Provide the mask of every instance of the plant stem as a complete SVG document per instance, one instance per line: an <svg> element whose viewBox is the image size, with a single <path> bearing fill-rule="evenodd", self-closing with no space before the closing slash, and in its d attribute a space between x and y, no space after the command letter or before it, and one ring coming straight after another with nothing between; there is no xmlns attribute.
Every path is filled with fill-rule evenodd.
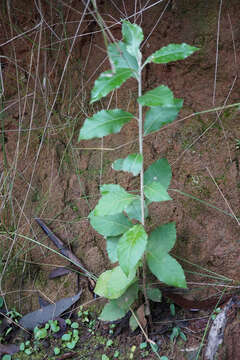
<svg viewBox="0 0 240 360"><path fill-rule="evenodd" d="M139 141L139 152L142 157L142 164L140 174L140 191L141 211L141 221L144 228L145 223L144 208L144 167L143 146L143 121L142 106L139 102L138 109L138 119ZM146 309L146 313L149 317L150 326L152 326L152 320L151 316L149 300L147 296L146 286L147 282L146 275L146 256L144 252L143 259L143 290L145 301ZM142 96L142 78L141 57L138 61L139 70L138 77L138 97Z"/></svg>
<svg viewBox="0 0 240 360"><path fill-rule="evenodd" d="M144 208L144 168L143 149L143 142L142 125L143 121L142 110L142 106L139 102L138 109L138 117L139 137L139 152L142 157L142 164L140 174L140 188L141 208L141 221L143 226L145 225ZM141 68L141 64L139 60L139 65L138 84L138 97L142 96L142 87Z"/></svg>

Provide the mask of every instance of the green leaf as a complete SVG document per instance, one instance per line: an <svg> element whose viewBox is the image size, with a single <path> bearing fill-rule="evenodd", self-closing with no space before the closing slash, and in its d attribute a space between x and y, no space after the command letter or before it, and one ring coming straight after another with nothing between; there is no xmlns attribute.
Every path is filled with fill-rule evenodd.
<svg viewBox="0 0 240 360"><path fill-rule="evenodd" d="M144 124L144 136L155 131L157 131L163 126L175 120L183 104L183 100L181 99L174 99L174 101L172 105L166 106L156 106L152 107L146 112Z"/></svg>
<svg viewBox="0 0 240 360"><path fill-rule="evenodd" d="M115 109L113 110L102 110L95 114L90 118L86 119L83 126L80 131L78 141L90 139L95 138L100 138L107 135L119 132L124 124L130 121L134 116L128 112L124 111L120 109Z"/></svg>
<svg viewBox="0 0 240 360"><path fill-rule="evenodd" d="M137 321L133 315L132 314L129 320L129 325L132 332L134 332L138 327L139 326Z"/></svg>
<svg viewBox="0 0 240 360"><path fill-rule="evenodd" d="M110 360L108 356L104 354L103 353L101 360Z"/></svg>
<svg viewBox="0 0 240 360"><path fill-rule="evenodd" d="M95 82L94 86L91 92L91 99L90 103L93 103L109 94L112 90L119 88L126 80L133 76L133 71L129 68L119 68L114 71L108 70L102 73L99 77Z"/></svg>
<svg viewBox="0 0 240 360"><path fill-rule="evenodd" d="M34 336L36 340L38 340L43 339L47 337L47 330L44 328L39 329L39 328L36 327L34 330Z"/></svg>
<svg viewBox="0 0 240 360"><path fill-rule="evenodd" d="M56 347L54 349L54 353L55 355L59 355L61 351L60 348Z"/></svg>
<svg viewBox="0 0 240 360"><path fill-rule="evenodd" d="M100 199L94 210L94 215L97 216L112 215L120 213L132 202L136 199L136 195L131 194L126 191L119 185L115 185L113 191L104 192L104 193ZM113 184L108 184L112 187Z"/></svg>
<svg viewBox="0 0 240 360"><path fill-rule="evenodd" d="M148 241L148 249L151 253L152 252L156 251L159 255L160 257L165 255L166 254L172 249L175 244L176 240L176 229L175 224L176 223L172 222L160 226L150 233Z"/></svg>
<svg viewBox="0 0 240 360"><path fill-rule="evenodd" d="M138 175L140 173L142 166L143 158L141 154L135 153L127 156L126 158L122 159L118 159L113 162L112 167L114 170L121 171L131 172L134 176Z"/></svg>
<svg viewBox="0 0 240 360"><path fill-rule="evenodd" d="M119 307L127 311L129 311L129 308L137 298L138 296L139 287L138 282L134 282L132 285L127 288L123 295L122 295L117 299L112 301L117 303Z"/></svg>
<svg viewBox="0 0 240 360"><path fill-rule="evenodd" d="M145 250L147 243L147 234L144 229L144 228L141 224L137 224L131 228L125 233L123 235L119 240L117 247L117 252L119 263L126 276L128 276L130 272L134 269L138 262L141 258Z"/></svg>
<svg viewBox="0 0 240 360"><path fill-rule="evenodd" d="M158 352L158 345L156 343L150 342L150 345L153 352L156 353Z"/></svg>
<svg viewBox="0 0 240 360"><path fill-rule="evenodd" d="M133 56L137 59L141 59L141 53L139 49L140 45L144 38L142 30L138 25L134 24L131 23L127 21L123 21L122 24L122 28L123 40L124 42L127 46L127 51Z"/></svg>
<svg viewBox="0 0 240 360"><path fill-rule="evenodd" d="M154 89L149 91L148 92L137 99L138 103L144 106L169 106L173 104L174 102L174 97L172 92L167 86L161 85Z"/></svg>
<svg viewBox="0 0 240 360"><path fill-rule="evenodd" d="M171 286L186 288L186 282L184 272L180 264L172 257L168 254L165 254L165 256L161 256L155 249L151 249L151 252L148 248L147 253L147 263L151 271L160 281L165 283Z"/></svg>
<svg viewBox="0 0 240 360"><path fill-rule="evenodd" d="M120 297L126 290L135 280L135 275L136 271L134 268L131 272L128 277L125 275L120 266L118 266L111 270L108 270L101 274L97 281L94 291L97 295L102 296L108 299L116 299Z"/></svg>
<svg viewBox="0 0 240 360"><path fill-rule="evenodd" d="M94 209L89 215L90 222L92 226L97 232L106 237L109 236L116 236L122 234L128 230L130 227L131 229L132 224L125 215L121 213L113 215L107 216L95 216L94 211Z"/></svg>
<svg viewBox="0 0 240 360"><path fill-rule="evenodd" d="M187 339L187 338L185 334L181 331L180 332L180 336L186 343Z"/></svg>
<svg viewBox="0 0 240 360"><path fill-rule="evenodd" d="M167 189L170 183L172 175L170 167L166 158L162 158L150 165L144 174L144 193L150 201L162 201L171 200L171 197L167 194Z"/></svg>
<svg viewBox="0 0 240 360"><path fill-rule="evenodd" d="M30 355L31 355L33 351L32 348L28 348L23 351L29 356Z"/></svg>
<svg viewBox="0 0 240 360"><path fill-rule="evenodd" d="M113 345L113 341L114 340L111 339L107 340L106 345L106 347L111 347Z"/></svg>
<svg viewBox="0 0 240 360"><path fill-rule="evenodd" d="M185 275L181 266L175 259L171 257L168 253L173 247L176 241L176 232L175 223L168 223L157 228L150 234L147 247L147 262L150 269L153 274L161 281L169 285L180 287L186 287Z"/></svg>
<svg viewBox="0 0 240 360"><path fill-rule="evenodd" d="M74 349L76 345L77 342L75 340L71 340L73 341L67 343L67 348L72 349Z"/></svg>
<svg viewBox="0 0 240 360"><path fill-rule="evenodd" d="M129 310L129 308L136 299L138 295L138 289L139 291L138 283L136 282L130 286L124 293L122 296L117 299L113 300L110 300L105 306L101 314L100 315L100 319L106 321L114 321L119 319L123 317Z"/></svg>
<svg viewBox="0 0 240 360"><path fill-rule="evenodd" d="M135 219L139 221L140 222L142 221L141 210L141 202L140 198L138 198L132 202L125 210L125 211L130 219ZM144 217L146 218L148 215L148 208L145 202L144 203Z"/></svg>
<svg viewBox="0 0 240 360"><path fill-rule="evenodd" d="M4 360L11 360L12 359L11 355L7 354L3 355L1 359Z"/></svg>
<svg viewBox="0 0 240 360"><path fill-rule="evenodd" d="M120 191L121 187L117 184L104 184L100 187L100 191L102 195L106 195L111 192L115 192Z"/></svg>
<svg viewBox="0 0 240 360"><path fill-rule="evenodd" d="M172 200L171 198L168 194L166 188L163 187L161 183L157 182L153 182L152 184L145 185L144 188L144 193L147 198L151 201L160 201L158 202Z"/></svg>
<svg viewBox="0 0 240 360"><path fill-rule="evenodd" d="M172 341L179 336L180 331L179 327L174 327L172 330L172 332L170 336L171 341Z"/></svg>
<svg viewBox="0 0 240 360"><path fill-rule="evenodd" d="M105 321L115 321L125 316L126 312L125 310L120 308L116 302L113 301L115 300L110 300L104 307L99 317L100 320Z"/></svg>
<svg viewBox="0 0 240 360"><path fill-rule="evenodd" d="M147 297L151 300L155 302L161 302L162 300L162 292L157 288L147 287L146 292L147 290Z"/></svg>
<svg viewBox="0 0 240 360"><path fill-rule="evenodd" d="M120 236L116 237L107 237L106 241L107 245L106 245L108 256L111 262L114 263L118 261L117 254L117 248L118 242L120 238Z"/></svg>
<svg viewBox="0 0 240 360"><path fill-rule="evenodd" d="M112 43L108 45L108 55L113 68L114 69L121 69L125 68L129 69L129 68L133 70L132 76L136 77L135 73L138 71L138 66L137 59L133 56L127 51L127 45L120 41L116 43Z"/></svg>
<svg viewBox="0 0 240 360"><path fill-rule="evenodd" d="M61 339L64 341L69 341L70 340L72 335L70 334L72 333L64 333L66 334L62 335Z"/></svg>
<svg viewBox="0 0 240 360"><path fill-rule="evenodd" d="M71 325L71 328L76 329L80 328L79 327L79 324L77 322L73 322Z"/></svg>
<svg viewBox="0 0 240 360"><path fill-rule="evenodd" d="M184 59L194 53L194 52L200 50L197 48L184 43L180 44L169 44L168 46L164 47L159 50L155 52L149 57L147 59L145 63L147 63L151 62L160 64L161 63L166 63L170 62Z"/></svg>

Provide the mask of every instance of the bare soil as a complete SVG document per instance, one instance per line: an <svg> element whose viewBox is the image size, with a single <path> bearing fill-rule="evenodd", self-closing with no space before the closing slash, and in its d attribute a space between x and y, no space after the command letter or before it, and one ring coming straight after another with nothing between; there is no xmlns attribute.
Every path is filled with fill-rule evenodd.
<svg viewBox="0 0 240 360"><path fill-rule="evenodd" d="M30 238L50 247L55 248L35 222L34 217L41 217L61 239L72 248L87 269L97 275L110 267L105 247L105 240L91 228L87 216L98 200L100 183L118 183L130 190L137 182L129 175L112 171L111 162L138 149L136 123L132 122L124 127L120 134L93 141L77 141L79 130L86 116L90 116L101 107L119 107L136 114L136 84L130 80L112 99L108 98L93 108L88 105L90 90L99 74L109 68L102 36L98 26L89 11L85 12L83 4L77 1L40 1L39 5L25 0L12 0L9 10L6 1L1 3L0 48L4 94L3 99L4 117L2 121L0 161L2 203L1 207L2 259L11 265L3 278L2 289L8 302L24 313L38 308L37 290L53 301L77 292L78 284L76 274L50 281L48 276L53 267L69 264L58 255L26 239ZM240 139L239 106L195 115L195 113L239 102L240 95L238 74L240 41L239 0L224 1L221 8L218 0L202 1L179 0L171 2L165 10L166 2L142 1L142 11L129 19L141 25L146 39L142 47L144 58L167 44L184 42L199 47L200 51L183 61L162 65L149 64L144 73L144 92L162 84L169 86L176 97L184 99L184 106L174 124L146 137L144 141L145 166L162 157L166 157L172 166L173 176L170 193L174 201L150 205L149 230L160 223L176 221L178 240L173 253L181 259L189 283L190 299L205 299L213 293L221 294L220 288L207 285L221 282L211 277L217 274L232 280L231 285L239 285L240 241L239 233L240 167L240 148L235 140ZM170 359L195 359L195 350L200 342L212 307L193 314L178 307L177 319L196 318L200 320L186 321L183 326L188 339L186 343L169 344L169 335L174 322L165 303L166 317L154 312L152 335L160 345L161 353L168 355ZM99 11L116 39L121 39L120 19L135 13L134 1L117 2L99 1ZM239 318L236 310L227 326L223 345L218 359L239 359ZM132 335L126 326L117 339L119 347L123 346L127 358L132 344L138 345L144 340L140 333ZM82 302L94 300L83 278L79 284L84 290ZM167 332L161 331L164 320L172 324ZM206 271L191 265L197 265L212 272L204 276L198 274ZM142 353L137 351L133 357L140 360ZM180 193L176 190L192 195L202 202ZM101 359L97 353L85 358ZM115 149L114 151L101 151L101 147ZM224 212L208 206L205 202L210 203ZM9 253L14 258L10 261L7 257ZM105 325L99 325L103 334ZM45 18L41 24L41 13Z"/></svg>

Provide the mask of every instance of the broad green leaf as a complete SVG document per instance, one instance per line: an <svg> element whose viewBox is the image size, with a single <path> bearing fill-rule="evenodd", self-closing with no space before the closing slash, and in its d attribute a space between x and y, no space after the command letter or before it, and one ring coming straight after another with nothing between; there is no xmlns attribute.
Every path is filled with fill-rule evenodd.
<svg viewBox="0 0 240 360"><path fill-rule="evenodd" d="M98 100L107 95L113 90L118 88L128 79L133 76L133 73L131 69L127 68L119 68L114 71L108 70L102 73L99 77L95 82L94 86L91 92L91 99L90 103L92 103Z"/></svg>
<svg viewBox="0 0 240 360"><path fill-rule="evenodd" d="M118 261L117 252L117 248L118 242L120 238L120 236L116 236L118 237L107 237L106 241L106 245L108 256L112 264Z"/></svg>
<svg viewBox="0 0 240 360"><path fill-rule="evenodd" d="M147 297L151 300L155 302L161 302L162 300L162 292L157 288L147 287L146 292L147 290Z"/></svg>
<svg viewBox="0 0 240 360"><path fill-rule="evenodd" d="M147 234L144 229L144 227L140 224L135 225L125 233L123 235L119 240L117 247L117 252L119 263L127 277L131 271L135 268L138 262L141 258L145 250L147 243Z"/></svg>
<svg viewBox="0 0 240 360"><path fill-rule="evenodd" d="M133 75L135 77L137 76L135 75L138 70L138 64L136 58L130 54L127 50L127 45L120 41L116 43L112 43L108 45L108 55L113 68L117 70L117 69L121 69L125 68L134 70Z"/></svg>
<svg viewBox="0 0 240 360"><path fill-rule="evenodd" d="M139 221L140 222L142 221L141 208L141 203L140 198L138 198L132 202L125 210L126 213L130 219L135 219ZM146 202L144 202L144 217L146 218L148 215L148 208L146 204Z"/></svg>
<svg viewBox="0 0 240 360"><path fill-rule="evenodd" d="M183 104L183 100L181 99L176 99L175 97L173 104L168 106L156 106L152 107L146 112L144 124L144 135L146 135L155 131L157 131L163 126L175 120Z"/></svg>
<svg viewBox="0 0 240 360"><path fill-rule="evenodd" d="M147 63L151 62L160 64L161 63L166 63L170 62L184 59L194 53L194 52L200 50L197 48L184 43L181 44L170 44L153 53L150 57L148 57L145 63Z"/></svg>
<svg viewBox="0 0 240 360"><path fill-rule="evenodd" d="M122 296L117 299L113 300L110 300L108 304L106 304L101 314L100 315L100 319L104 321L114 321L123 317L129 310L129 308L136 299L138 294L139 287L137 282L136 282L130 286L124 293Z"/></svg>
<svg viewBox="0 0 240 360"><path fill-rule="evenodd" d="M150 165L144 174L144 184L148 184L154 182L154 181L161 182L162 185L167 189L169 185L171 180L172 175L171 168L166 158L161 158L156 161Z"/></svg>
<svg viewBox="0 0 240 360"><path fill-rule="evenodd" d="M104 307L99 317L100 320L105 321L115 321L124 317L127 311L123 309L122 310L114 300L110 300Z"/></svg>
<svg viewBox="0 0 240 360"><path fill-rule="evenodd" d="M118 304L118 306L127 311L129 311L129 308L137 298L138 296L139 286L137 281L136 281L131 285L130 285L124 293L118 299L112 300Z"/></svg>
<svg viewBox="0 0 240 360"><path fill-rule="evenodd" d="M163 256L169 252L173 247L175 245L176 239L176 229L175 224L176 223L172 222L160 226L158 227L150 233L148 241L148 250L151 252L157 251L159 257Z"/></svg>
<svg viewBox="0 0 240 360"><path fill-rule="evenodd" d="M102 110L95 114L90 118L86 119L83 126L80 131L78 141L90 139L95 138L100 138L107 135L119 132L124 124L130 121L134 116L128 112L118 109L113 110Z"/></svg>
<svg viewBox="0 0 240 360"><path fill-rule="evenodd" d="M144 186L144 193L147 198L151 201L159 202L164 201L172 200L172 199L167 192L166 188L160 183L158 182L154 182L150 184Z"/></svg>
<svg viewBox="0 0 240 360"><path fill-rule="evenodd" d="M165 254L165 256L161 256L155 249L151 249L151 252L148 248L147 253L147 263L151 271L160 281L165 283L171 286L186 288L186 282L184 272L180 264L172 257L168 254Z"/></svg>
<svg viewBox="0 0 240 360"><path fill-rule="evenodd" d="M94 213L94 209L89 215L90 222L93 228L99 233L105 237L110 236L116 236L122 234L132 227L132 224L124 214L121 214L123 213L107 216L95 216Z"/></svg>
<svg viewBox="0 0 240 360"><path fill-rule="evenodd" d="M133 56L137 59L141 59L141 53L139 49L140 45L144 38L142 30L138 25L134 24L131 23L127 21L123 21L122 26L123 41L127 46L127 51Z"/></svg>
<svg viewBox="0 0 240 360"><path fill-rule="evenodd" d="M132 270L128 277L125 275L120 266L118 266L111 270L108 270L101 274L97 281L94 291L97 295L102 296L108 299L116 299L120 297L126 290L135 280L136 269Z"/></svg>
<svg viewBox="0 0 240 360"><path fill-rule="evenodd" d="M171 168L168 163L167 159L162 158L150 165L144 174L144 193L150 201L162 201L171 200L171 199L167 192L167 189L170 183L172 175Z"/></svg>
<svg viewBox="0 0 240 360"><path fill-rule="evenodd" d="M138 103L144 106L169 106L174 104L174 97L172 92L167 86L161 85L154 89L149 91L148 92L137 99Z"/></svg>
<svg viewBox="0 0 240 360"><path fill-rule="evenodd" d="M131 194L124 190L121 186L117 185L116 184L115 191L110 191L103 195L100 199L97 205L94 210L94 215L97 216L112 215L120 213L133 201L136 199L136 195Z"/></svg>
<svg viewBox="0 0 240 360"><path fill-rule="evenodd" d="M121 171L131 172L134 176L138 175L140 173L142 166L143 158L141 154L136 153L128 155L126 158L120 159L118 159L113 162L112 167L114 170Z"/></svg>
<svg viewBox="0 0 240 360"><path fill-rule="evenodd" d="M108 184L104 184L100 187L100 191L102 195L107 195L108 193L121 191L123 189L120 185L116 184L111 184L112 183Z"/></svg>

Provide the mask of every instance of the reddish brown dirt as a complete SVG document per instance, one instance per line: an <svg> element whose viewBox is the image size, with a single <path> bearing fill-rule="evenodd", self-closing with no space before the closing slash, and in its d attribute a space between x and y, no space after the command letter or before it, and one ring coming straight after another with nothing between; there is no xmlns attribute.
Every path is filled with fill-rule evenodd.
<svg viewBox="0 0 240 360"><path fill-rule="evenodd" d="M137 127L134 121L123 128L120 134L104 138L104 144L99 140L77 142L78 132L86 116L97 110L97 106L93 109L88 105L89 93L94 81L101 72L108 69L102 36L91 15L87 13L81 26L65 72L58 96L55 96L73 40L59 41L74 36L83 11L82 5L77 1L71 1L69 6L60 1L54 2L54 6L42 1L42 10L47 24L54 24L51 31L44 25L41 32L35 32L8 42L8 40L37 25L41 18L32 1L24 13L26 1L13 0L9 14L6 3L2 4L0 47L3 65L4 99L5 114L4 123L5 145L1 145L0 168L12 188L4 185L2 195L11 194L1 209L2 228L34 239L48 246L54 247L40 230L34 220L35 215L43 218L66 243L71 244L73 250L88 270L97 275L109 267L105 246L105 240L92 229L87 219L89 212L97 202L100 183L118 183L130 190L137 182L125 173L115 173L110 166L114 160L137 150ZM221 111L189 116L194 113L227 104L239 102L240 95L237 71L239 64L240 35L239 16L240 5L238 0L225 1L221 10L217 69L216 64L216 50L219 7L219 1L204 2L180 0L173 1L160 18L166 4L161 3L150 7L155 1L146 2L147 9L136 18L136 22L142 26L146 40L143 47L143 56L147 57L154 51L168 44L185 42L199 47L200 51L184 61L162 65L148 65L143 75L144 91L162 84L169 86L176 97L184 98L184 106L174 124L144 139L145 167L160 157L166 157L172 166L173 176L170 194L174 200L161 204L152 204L150 210L149 229L160 223L176 221L178 239L174 254L206 269L229 278L238 284L240 255L239 224L234 218L178 193L174 189L190 194L219 208L239 218L240 182L240 151L236 144L236 139L240 139L239 109L235 107ZM53 301L76 291L77 284L75 274L64 280L48 281L47 277L52 265L67 265L64 261L53 253L19 237L8 236L2 238L4 252L14 243L13 253L19 259L27 261L26 271L15 279L4 278L4 291L31 289L41 291ZM136 83L129 81L117 94L110 104L110 108L119 107L136 114ZM219 359L237 359L239 326L236 318L226 330L225 353ZM125 9L114 6L114 2L100 1L98 9L109 26L122 19ZM169 359L191 359L188 350L199 344L204 324L201 333L189 334L188 344L177 346L169 352ZM38 306L34 291L28 303L24 301L24 292L18 299L21 311L25 312ZM190 289L193 282L211 283L218 280L187 273ZM125 8L129 15L134 14L134 1L125 1ZM116 39L121 39L121 27L115 24L111 30ZM89 150L102 147L113 148L127 144L114 151ZM204 272L182 261L185 270ZM83 281L86 301L91 297ZM108 98L103 100L102 107L108 106ZM208 290L198 292L204 296L208 295ZM4 162L4 153L7 159L8 171ZM47 83L47 91L43 86L44 77ZM61 16L66 23L65 29L61 22ZM41 41L41 50L38 55L38 45ZM213 86L216 70L216 88ZM13 266L22 269L21 263ZM49 110L53 115L48 117Z"/></svg>

